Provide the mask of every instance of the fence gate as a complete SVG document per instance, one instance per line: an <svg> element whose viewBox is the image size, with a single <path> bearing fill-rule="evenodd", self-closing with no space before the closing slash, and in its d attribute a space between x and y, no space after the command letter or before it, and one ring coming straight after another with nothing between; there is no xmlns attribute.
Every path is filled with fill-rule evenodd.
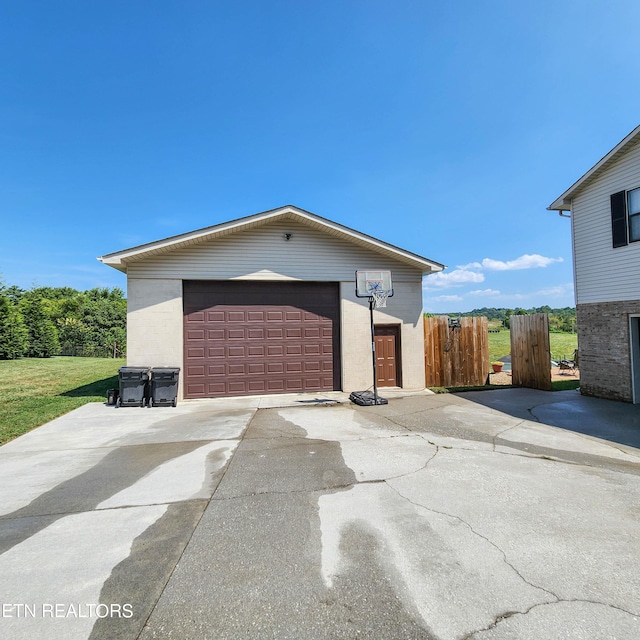
<svg viewBox="0 0 640 640"><path fill-rule="evenodd" d="M448 316L424 317L424 338L426 387L436 386L449 387L479 385L485 385L489 371L488 330L488 321L486 317L465 317L453 320L460 323L459 326L450 326L450 320Z"/></svg>
<svg viewBox="0 0 640 640"><path fill-rule="evenodd" d="M551 367L548 314L513 315L510 319L511 360L512 368L512 385L545 390L551 390Z"/></svg>

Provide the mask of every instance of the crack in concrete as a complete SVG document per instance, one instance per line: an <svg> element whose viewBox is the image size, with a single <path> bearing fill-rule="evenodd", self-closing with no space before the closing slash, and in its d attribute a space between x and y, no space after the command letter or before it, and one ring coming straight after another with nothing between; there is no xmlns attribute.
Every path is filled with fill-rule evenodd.
<svg viewBox="0 0 640 640"><path fill-rule="evenodd" d="M410 471L394 476L389 476L380 481L385 483L389 480L392 480L410 476L425 470L428 466L439 453L440 447L431 442L429 443L436 447L436 449L432 456L429 457L425 464L421 467L412 471ZM368 481L363 481L363 483L370 482Z"/></svg>
<svg viewBox="0 0 640 640"><path fill-rule="evenodd" d="M492 622L487 626L470 632L459 639L462 640L471 640L476 634L490 631L495 628L503 621L517 615L527 615L532 611L540 607L549 606L565 603L580 603L593 604L617 610L636 618L640 618L640 614L636 614L614 604L593 600L576 598L574 599L558 598L557 600L545 602L537 603L528 608L523 611L510 611L497 615Z"/></svg>
<svg viewBox="0 0 640 640"><path fill-rule="evenodd" d="M543 591L557 600L560 600L559 596L550 590L535 584L525 578L520 572L508 559L505 552L493 541L473 528L469 523L459 516L434 509L421 504L414 501L402 494L400 490L387 483L388 486L403 499L417 507L424 510L457 520L467 527L474 535L484 540L492 546L501 554L506 565L510 567L521 580L533 588Z"/></svg>
<svg viewBox="0 0 640 640"><path fill-rule="evenodd" d="M280 491L271 490L240 494L234 496L224 497L218 497L212 496L211 500L222 501L228 501L264 495L289 495L322 492L329 492L337 490L349 489L359 485L374 484L382 484L388 481L410 476L426 469L439 452L439 448L436 444L436 451L428 459L423 466L415 470L394 476L365 480L324 487L294 490Z"/></svg>
<svg viewBox="0 0 640 640"><path fill-rule="evenodd" d="M522 424L526 422L526 420L522 419L524 420L521 420L516 424L505 429L499 432L494 435L492 440L493 446L493 450L495 453L495 449L497 445L496 443L496 439L503 434L522 425Z"/></svg>

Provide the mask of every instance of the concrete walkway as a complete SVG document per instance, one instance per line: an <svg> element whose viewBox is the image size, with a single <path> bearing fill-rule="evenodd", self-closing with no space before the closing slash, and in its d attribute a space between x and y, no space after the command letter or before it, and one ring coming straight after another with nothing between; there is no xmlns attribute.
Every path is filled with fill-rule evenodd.
<svg viewBox="0 0 640 640"><path fill-rule="evenodd" d="M0 448L0 638L381 638L473 639L640 638L640 451L637 447L638 407L583 398L575 392L550 393L511 389L496 391L392 398L387 406L357 408L336 395L230 399L184 403L175 409L117 409L89 404Z"/></svg>

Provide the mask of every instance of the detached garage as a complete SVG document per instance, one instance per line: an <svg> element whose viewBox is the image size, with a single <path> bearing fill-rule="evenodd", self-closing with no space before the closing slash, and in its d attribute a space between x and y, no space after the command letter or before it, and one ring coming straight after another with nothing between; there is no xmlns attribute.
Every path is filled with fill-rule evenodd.
<svg viewBox="0 0 640 640"><path fill-rule="evenodd" d="M128 274L128 365L181 366L179 398L193 398L360 389L371 387L371 345L368 300L356 297L355 270L391 270L394 294L386 307L373 312L378 360L378 385L424 388L422 308L422 278L426 274L443 269L443 265L292 206L288 206L103 256L98 260Z"/></svg>

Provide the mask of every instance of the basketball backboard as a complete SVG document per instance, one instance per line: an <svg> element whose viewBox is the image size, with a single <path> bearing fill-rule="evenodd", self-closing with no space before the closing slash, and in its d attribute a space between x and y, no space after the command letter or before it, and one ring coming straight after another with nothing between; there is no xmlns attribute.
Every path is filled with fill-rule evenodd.
<svg viewBox="0 0 640 640"><path fill-rule="evenodd" d="M376 293L386 293L388 297L393 297L393 292L391 275L391 271L378 271L358 270L356 273L356 296L370 298Z"/></svg>

